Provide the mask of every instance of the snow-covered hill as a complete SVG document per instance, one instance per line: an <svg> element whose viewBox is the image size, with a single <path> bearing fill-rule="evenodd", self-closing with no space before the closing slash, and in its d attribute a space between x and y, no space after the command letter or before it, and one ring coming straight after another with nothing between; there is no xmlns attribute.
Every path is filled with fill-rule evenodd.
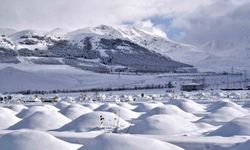
<svg viewBox="0 0 250 150"><path fill-rule="evenodd" d="M193 70L190 64L201 70L212 71L227 71L232 67L242 70L248 70L250 57L250 46L248 40L232 41L217 41L219 40L209 41L201 46L196 46L179 43L171 40L165 34L161 34L153 29L143 29L135 27L123 26L113 26L102 25L95 27L88 27L72 31L68 29L58 28L48 31L26 30L17 32L12 30L2 29L7 34L0 37L0 63L23 63L46 64L64 64L87 70L101 72L120 71L159 72L166 72L187 71Z"/></svg>
<svg viewBox="0 0 250 150"><path fill-rule="evenodd" d="M163 40L163 38L139 29L133 28L126 28L124 27L118 28L102 25L95 27L89 27L69 32L67 29L63 29L57 28L48 32L32 30L25 30L17 32L7 36L2 36L0 39L0 63L14 63L49 64L64 64L76 67L85 70L89 70L99 72L121 71L144 72L180 72L195 71L192 66L172 59L159 51L152 48L152 46L147 46L143 45L143 39L147 39L151 41L154 39L159 39Z"/></svg>
<svg viewBox="0 0 250 150"><path fill-rule="evenodd" d="M199 61L199 65L202 67L207 66L205 67L212 68L218 70L227 69L227 70L233 67L240 70L249 70L250 54L250 44L248 39L242 39L240 40L229 41L227 40L219 40L209 41L198 47L202 52L206 54L204 59L203 59Z"/></svg>

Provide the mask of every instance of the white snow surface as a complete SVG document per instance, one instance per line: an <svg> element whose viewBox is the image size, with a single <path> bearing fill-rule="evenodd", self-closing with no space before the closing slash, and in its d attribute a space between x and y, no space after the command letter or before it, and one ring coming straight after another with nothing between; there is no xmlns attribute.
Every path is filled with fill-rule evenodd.
<svg viewBox="0 0 250 150"><path fill-rule="evenodd" d="M250 101L248 95L250 91L216 91L216 97L213 91L202 91L183 93L175 93L175 99L171 96L167 97L165 91L153 90L145 90L143 91L128 91L91 93L76 93L41 95L36 95L37 99L42 99L42 97L52 97L57 96L59 101L52 103L37 101L31 103L24 100L35 98L30 95L26 95L12 94L13 100L11 101L5 100L0 102L0 149L6 150L19 149L23 150L40 149L67 149L71 150L84 149L98 150L115 149L119 150L128 149L156 149L163 150L167 149L204 150L248 150L250 137L249 108L243 106ZM125 102L123 98L127 99L129 97L135 100ZM98 94L99 101L91 101L95 100ZM141 92L145 93L142 98Z"/></svg>
<svg viewBox="0 0 250 150"><path fill-rule="evenodd" d="M19 131L15 131L0 137L0 141L1 149L6 150L34 150L32 149L41 150L47 149L54 150L59 150L57 149L64 150L76 150L80 147L77 145L71 144L58 139L51 135L45 132L38 131L32 130L21 130Z"/></svg>
<svg viewBox="0 0 250 150"><path fill-rule="evenodd" d="M85 146L84 146L79 150L108 150L112 149L117 150L128 150L132 149L141 150L153 150L151 149L158 150L183 150L183 149L179 147L169 143L153 139L141 137L130 135L123 134L119 135L113 134L104 134L97 137L92 141Z"/></svg>

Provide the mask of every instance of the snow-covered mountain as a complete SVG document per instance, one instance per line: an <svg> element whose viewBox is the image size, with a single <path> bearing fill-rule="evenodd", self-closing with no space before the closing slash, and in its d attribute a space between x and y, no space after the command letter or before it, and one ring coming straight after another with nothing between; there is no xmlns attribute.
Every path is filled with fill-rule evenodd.
<svg viewBox="0 0 250 150"><path fill-rule="evenodd" d="M0 37L0 63L23 63L46 64L64 64L87 70L102 72L118 71L153 72L178 72L195 71L192 66L172 59L157 49L157 43L168 42L168 40L155 34L135 28L129 28L121 27L119 28L103 25L95 27L89 27L69 32L65 29L57 28L49 32L33 30L25 30L14 33L10 35L5 35ZM171 46L173 42L169 42Z"/></svg>
<svg viewBox="0 0 250 150"><path fill-rule="evenodd" d="M220 70L225 69L223 70L228 70L232 68L233 66L236 71L248 70L249 72L250 60L250 41L246 39L245 39L238 40L230 41L226 40L217 40L209 41L197 47L197 49L201 49L199 50L204 53L205 58L204 58L198 62L200 68L205 67L212 69Z"/></svg>
<svg viewBox="0 0 250 150"><path fill-rule="evenodd" d="M24 63L47 64L64 64L69 65L83 69L101 72L106 72L124 70L146 72L158 72L181 71L192 70L192 65L202 70L213 71L226 71L232 67L244 70L249 68L250 52L250 43L248 39L237 41L209 41L203 45L197 46L189 45L176 42L171 40L166 36L152 30L147 30L135 27L121 26L113 26L102 25L95 27L88 27L72 31L68 29L56 28L50 31L25 30L0 36L0 63Z"/></svg>

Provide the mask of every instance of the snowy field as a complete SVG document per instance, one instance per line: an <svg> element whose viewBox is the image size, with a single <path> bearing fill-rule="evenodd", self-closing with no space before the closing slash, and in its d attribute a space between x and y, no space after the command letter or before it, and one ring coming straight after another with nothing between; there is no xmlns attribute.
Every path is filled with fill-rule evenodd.
<svg viewBox="0 0 250 150"><path fill-rule="evenodd" d="M198 82L203 83L209 85L209 89L234 88L240 88L244 87L244 75L235 74L233 75L228 75L212 73L203 74L205 73L185 74L178 74L166 73L150 74L120 73L108 74L96 73L84 70L77 69L69 66L63 65L47 65L25 64L0 64L0 93L9 92L13 92L27 90L33 90L31 91L40 90L48 91L53 90L63 90L67 89L76 90L82 89L101 88L119 88L124 87L126 88L143 87L154 85L165 85L171 82L178 90L180 85L181 84L190 82L194 82L191 80L198 80Z"/></svg>
<svg viewBox="0 0 250 150"><path fill-rule="evenodd" d="M1 101L0 114L0 150L42 150L46 149L55 150L135 150L223 150L249 150L250 144L250 91L229 91L185 92L167 93L163 90L158 90L153 90L113 92L91 93L81 94L81 93L38 96L31 95L27 96L19 95L12 95L12 100L5 99ZM58 102L50 103L45 103L40 101L45 98L53 98Z"/></svg>

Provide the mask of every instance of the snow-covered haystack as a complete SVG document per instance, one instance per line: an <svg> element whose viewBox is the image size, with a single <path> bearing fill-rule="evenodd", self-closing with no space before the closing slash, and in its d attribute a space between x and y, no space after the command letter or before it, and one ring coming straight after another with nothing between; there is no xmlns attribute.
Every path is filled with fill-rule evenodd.
<svg viewBox="0 0 250 150"><path fill-rule="evenodd" d="M96 112L91 112L83 115L77 118L71 122L58 129L60 131L72 131L81 132L94 130L101 129L109 129L116 128L117 126L121 129L128 127L130 124L121 118L120 118L116 115L112 113L108 112L94 111Z"/></svg>
<svg viewBox="0 0 250 150"><path fill-rule="evenodd" d="M222 101L218 101L214 103L207 108L207 111L212 112L213 112L217 110L222 108L223 107L230 107L240 111L244 111L242 112L247 111L239 105L231 101L227 100L220 100Z"/></svg>
<svg viewBox="0 0 250 150"><path fill-rule="evenodd" d="M44 106L44 107L50 110L54 111L58 111L61 110L56 107L52 105L47 104L45 105Z"/></svg>
<svg viewBox="0 0 250 150"><path fill-rule="evenodd" d="M112 107L106 111L109 112L110 112L114 113L120 117L125 120L130 120L138 118L140 115L140 113L135 112L125 108L121 107Z"/></svg>
<svg viewBox="0 0 250 150"><path fill-rule="evenodd" d="M94 111L91 109L78 104L71 104L71 105L61 110L60 109L60 113L64 115L72 120L73 120L84 114Z"/></svg>
<svg viewBox="0 0 250 150"><path fill-rule="evenodd" d="M114 107L120 107L116 104L110 103L106 103L99 106L99 107L94 110L97 111L106 111L111 108Z"/></svg>
<svg viewBox="0 0 250 150"><path fill-rule="evenodd" d="M28 107L21 104L16 104L18 105L13 105L9 107L8 108L18 113L25 109L28 109Z"/></svg>
<svg viewBox="0 0 250 150"><path fill-rule="evenodd" d="M0 112L4 114L6 113L15 115L16 114L18 113L8 108L2 107L0 105Z"/></svg>
<svg viewBox="0 0 250 150"><path fill-rule="evenodd" d="M155 108L151 110L145 114L141 115L139 119L147 118L147 117L155 115L167 114L168 115L176 115L182 117L186 119L192 120L196 120L197 118L196 116L190 113L188 113L182 110L178 107L174 105L162 105L164 106L160 106Z"/></svg>
<svg viewBox="0 0 250 150"><path fill-rule="evenodd" d="M223 136L227 137L237 135L246 135L250 136L250 116L246 116L238 118L237 118L227 123L221 127L214 131L209 134L209 135L214 136Z"/></svg>
<svg viewBox="0 0 250 150"><path fill-rule="evenodd" d="M232 149L233 150L249 150L250 146L250 140L247 141L242 143L238 146Z"/></svg>
<svg viewBox="0 0 250 150"><path fill-rule="evenodd" d="M174 105L178 107L184 111L191 113L199 113L204 111L205 107L191 100L185 99L180 99L176 100L173 100L169 101L169 105L170 104Z"/></svg>
<svg viewBox="0 0 250 150"><path fill-rule="evenodd" d="M39 131L31 130L22 130L18 131L12 132L1 137L0 140L1 149L6 150L46 150L44 149L51 150L75 150L79 148L80 147L79 145L71 144L56 138L53 136L47 133Z"/></svg>
<svg viewBox="0 0 250 150"><path fill-rule="evenodd" d="M58 102L55 106L56 107L59 109L62 109L70 105L70 103L62 101Z"/></svg>
<svg viewBox="0 0 250 150"><path fill-rule="evenodd" d="M12 110L11 110L7 108L0 107L0 129L5 129L14 124L18 122L19 121L21 120L14 115L16 114L13 114Z"/></svg>
<svg viewBox="0 0 250 150"><path fill-rule="evenodd" d="M29 129L44 130L48 130L57 129L70 122L71 120L61 114L57 112L48 110L49 111L39 111L25 118L9 128L11 130L23 129L25 128Z"/></svg>
<svg viewBox="0 0 250 150"><path fill-rule="evenodd" d="M121 107L128 109L130 109L131 110L136 108L136 106L130 104L125 102L117 104Z"/></svg>
<svg viewBox="0 0 250 150"><path fill-rule="evenodd" d="M157 104L149 103L141 103L132 111L141 112L147 112L158 106Z"/></svg>
<svg viewBox="0 0 250 150"><path fill-rule="evenodd" d="M159 140L142 137L138 136L123 134L103 134L95 138L88 143L79 150L183 150L183 149L179 147L169 143L160 141Z"/></svg>
<svg viewBox="0 0 250 150"><path fill-rule="evenodd" d="M146 118L138 122L133 126L130 128L128 132L134 134L153 134L168 135L181 134L185 132L193 131L198 129L198 127L196 125L189 121L183 118L176 115L153 115L153 116Z"/></svg>
<svg viewBox="0 0 250 150"><path fill-rule="evenodd" d="M243 108L239 109L232 107L221 107L221 108L214 111L209 114L206 115L199 120L199 122L206 122L215 125L220 125L232 120L238 117L242 117L249 114L249 112Z"/></svg>
<svg viewBox="0 0 250 150"><path fill-rule="evenodd" d="M95 103L85 103L87 104L83 104L83 106L87 107L93 110L94 110L100 106L99 104Z"/></svg>
<svg viewBox="0 0 250 150"><path fill-rule="evenodd" d="M20 118L24 118L29 116L39 111L48 111L50 110L42 106L32 106L27 109L25 109L18 113L16 116Z"/></svg>

